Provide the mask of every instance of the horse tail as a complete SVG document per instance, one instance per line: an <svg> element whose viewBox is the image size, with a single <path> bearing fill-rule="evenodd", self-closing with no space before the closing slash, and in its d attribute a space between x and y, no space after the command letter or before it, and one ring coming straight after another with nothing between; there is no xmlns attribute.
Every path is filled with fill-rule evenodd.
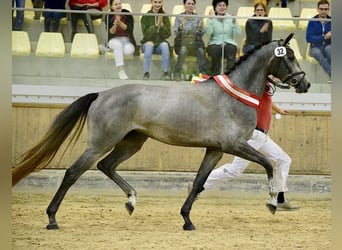
<svg viewBox="0 0 342 250"><path fill-rule="evenodd" d="M38 171L47 166L52 161L60 147L75 127L72 137L66 148L67 149L72 141L76 142L80 135L84 126L88 113L88 111L93 101L97 99L99 93L90 93L76 100L60 113L56 117L43 137L37 144L26 152L19 158L20 162L13 168L12 175L12 186L14 186L22 179L34 171Z"/></svg>

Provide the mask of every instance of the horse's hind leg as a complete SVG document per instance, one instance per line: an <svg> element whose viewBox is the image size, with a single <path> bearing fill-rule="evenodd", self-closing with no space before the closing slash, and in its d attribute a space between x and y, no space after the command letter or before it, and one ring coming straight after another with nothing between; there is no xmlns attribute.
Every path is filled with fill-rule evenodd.
<svg viewBox="0 0 342 250"><path fill-rule="evenodd" d="M116 145L112 152L108 155L101 161L97 165L98 169L100 170L116 183L124 192L128 197L128 201L126 204L126 209L130 215L134 210L136 202L136 193L135 189L131 186L116 172L116 168L119 164L128 159L133 155L140 150L144 143L148 138L148 137L144 135L134 131L125 136L125 138L121 142Z"/></svg>
<svg viewBox="0 0 342 250"><path fill-rule="evenodd" d="M46 211L49 220L49 224L47 225L47 229L58 229L58 227L55 216L60 205L70 187L72 186L83 173L91 167L100 156L100 154L96 154L91 150L87 149L81 156L78 160L74 162L72 166L65 172L64 178L58 190L49 205Z"/></svg>
<svg viewBox="0 0 342 250"><path fill-rule="evenodd" d="M203 190L203 186L213 168L214 168L223 155L223 152L214 150L207 149L205 156L202 162L193 184L193 187L191 191L181 209L181 215L182 215L185 222L183 226L184 231L185 230L193 230L196 228L193 224L190 219L190 211L193 203L198 193L202 191Z"/></svg>

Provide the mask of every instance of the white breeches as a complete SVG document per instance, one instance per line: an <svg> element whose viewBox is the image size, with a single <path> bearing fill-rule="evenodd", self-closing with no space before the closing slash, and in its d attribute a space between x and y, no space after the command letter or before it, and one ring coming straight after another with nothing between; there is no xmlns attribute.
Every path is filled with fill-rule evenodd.
<svg viewBox="0 0 342 250"><path fill-rule="evenodd" d="M291 163L291 159L270 137L262 132L255 129L252 136L248 141L250 145L261 153L273 163L273 167L274 183L275 184L274 191L277 192L284 192L288 191L286 183ZM207 180L204 186L205 189L208 189L214 186L216 182L225 179L232 179L240 176L248 166L249 161L235 156L232 163L225 164L216 169L212 171Z"/></svg>

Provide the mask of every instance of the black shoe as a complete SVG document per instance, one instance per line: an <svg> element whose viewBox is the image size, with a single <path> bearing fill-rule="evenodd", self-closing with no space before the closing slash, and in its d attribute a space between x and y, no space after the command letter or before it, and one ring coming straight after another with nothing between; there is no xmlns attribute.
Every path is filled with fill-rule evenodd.
<svg viewBox="0 0 342 250"><path fill-rule="evenodd" d="M145 72L143 78L143 80L148 80L150 76L149 72Z"/></svg>
<svg viewBox="0 0 342 250"><path fill-rule="evenodd" d="M170 80L169 73L170 72L165 71L167 72L163 72L163 80Z"/></svg>
<svg viewBox="0 0 342 250"><path fill-rule="evenodd" d="M176 81L181 81L181 77L179 73L176 73L174 79Z"/></svg>

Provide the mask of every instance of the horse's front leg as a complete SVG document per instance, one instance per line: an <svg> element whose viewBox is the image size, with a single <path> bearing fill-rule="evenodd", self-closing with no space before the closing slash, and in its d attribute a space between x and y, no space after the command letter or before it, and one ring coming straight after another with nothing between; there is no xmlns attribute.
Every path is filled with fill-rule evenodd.
<svg viewBox="0 0 342 250"><path fill-rule="evenodd" d="M197 195L202 191L203 191L203 186L213 168L214 168L223 155L223 152L214 150L207 149L206 153L200 167L193 184L193 187L181 209L181 214L183 217L185 224L184 222L183 229L186 230L195 230L195 227L190 219L190 211L192 207L192 205L195 200Z"/></svg>

